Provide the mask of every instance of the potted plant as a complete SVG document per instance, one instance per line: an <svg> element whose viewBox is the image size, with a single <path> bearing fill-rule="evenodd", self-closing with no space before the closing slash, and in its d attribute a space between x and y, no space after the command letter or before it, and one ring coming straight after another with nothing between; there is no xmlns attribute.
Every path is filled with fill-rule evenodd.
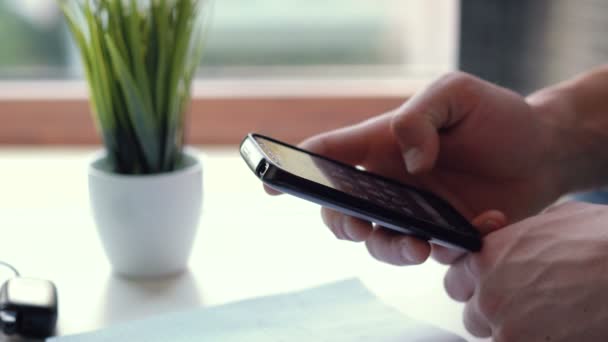
<svg viewBox="0 0 608 342"><path fill-rule="evenodd" d="M128 276L159 276L179 272L186 267L199 221L202 199L202 167L195 154L184 147L184 116L189 103L192 80L202 55L207 11L206 0L58 0L82 59L88 85L92 111L105 148L91 163L89 169L89 189L93 215L106 253L115 271Z"/></svg>

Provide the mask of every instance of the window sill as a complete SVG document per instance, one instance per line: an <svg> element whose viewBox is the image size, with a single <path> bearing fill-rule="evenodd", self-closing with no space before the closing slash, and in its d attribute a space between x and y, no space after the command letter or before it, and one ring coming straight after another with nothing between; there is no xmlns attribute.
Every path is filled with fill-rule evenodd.
<svg viewBox="0 0 608 342"><path fill-rule="evenodd" d="M426 84L428 80L245 80L227 80L197 81L194 86L192 103L188 118L187 141L191 144L237 144L247 132L254 131L270 135L294 143L313 134L361 121L399 106L404 100ZM64 145L89 145L100 143L95 131L87 100L86 84L81 81L8 82L0 82L0 144L23 145L39 144Z"/></svg>

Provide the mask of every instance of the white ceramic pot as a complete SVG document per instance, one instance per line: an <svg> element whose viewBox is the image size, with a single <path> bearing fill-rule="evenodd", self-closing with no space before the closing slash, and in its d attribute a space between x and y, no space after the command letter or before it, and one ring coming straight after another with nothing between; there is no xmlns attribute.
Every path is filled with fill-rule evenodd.
<svg viewBox="0 0 608 342"><path fill-rule="evenodd" d="M105 154L101 154L92 161L88 172L90 198L93 214L104 249L115 272L130 277L159 277L178 273L186 269L193 242L198 228L202 205L202 165L191 151L185 151L182 166L173 172L151 175L124 175L111 172Z"/></svg>

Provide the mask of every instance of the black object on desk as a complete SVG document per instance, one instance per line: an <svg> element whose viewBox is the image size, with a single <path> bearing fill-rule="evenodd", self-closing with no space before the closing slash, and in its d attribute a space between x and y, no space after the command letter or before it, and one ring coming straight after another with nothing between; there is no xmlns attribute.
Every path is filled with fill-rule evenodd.
<svg viewBox="0 0 608 342"><path fill-rule="evenodd" d="M0 290L0 326L5 335L13 335L17 334L24 337L44 338L54 335L58 312L57 299L57 291L55 285L51 282L47 280L19 277L14 277L5 282Z"/></svg>

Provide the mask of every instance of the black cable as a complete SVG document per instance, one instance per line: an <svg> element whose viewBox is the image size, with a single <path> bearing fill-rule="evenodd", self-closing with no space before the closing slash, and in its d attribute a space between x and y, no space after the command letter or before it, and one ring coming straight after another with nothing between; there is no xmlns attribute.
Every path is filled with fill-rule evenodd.
<svg viewBox="0 0 608 342"><path fill-rule="evenodd" d="M20 275L19 271L13 266L10 264L6 262L2 261L0 261L0 266L3 266L11 270L15 275L15 276L19 277Z"/></svg>

